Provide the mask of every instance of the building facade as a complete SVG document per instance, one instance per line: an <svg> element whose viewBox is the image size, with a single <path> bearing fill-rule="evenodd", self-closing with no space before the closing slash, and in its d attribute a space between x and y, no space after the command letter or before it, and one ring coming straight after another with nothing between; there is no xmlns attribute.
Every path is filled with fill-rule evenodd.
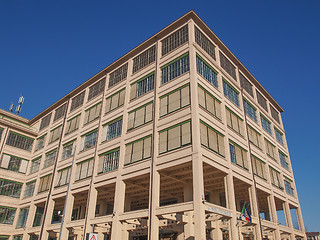
<svg viewBox="0 0 320 240"><path fill-rule="evenodd" d="M318 232L306 232L307 240L319 240L320 238L320 233Z"/></svg>
<svg viewBox="0 0 320 240"><path fill-rule="evenodd" d="M164 239L176 240L187 239L235 239L276 239L306 239L304 227L281 116L283 109L192 10L101 71L31 120L30 121L0 109L0 175L0 239L28 240L43 239L84 239L88 233L96 232L99 239L125 240Z"/></svg>

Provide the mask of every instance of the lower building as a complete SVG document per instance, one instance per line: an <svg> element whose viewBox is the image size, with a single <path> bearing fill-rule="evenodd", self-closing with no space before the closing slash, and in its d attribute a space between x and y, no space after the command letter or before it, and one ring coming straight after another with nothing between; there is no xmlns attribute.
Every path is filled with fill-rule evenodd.
<svg viewBox="0 0 320 240"><path fill-rule="evenodd" d="M306 235L308 240L320 240L320 233L318 232L307 232Z"/></svg>

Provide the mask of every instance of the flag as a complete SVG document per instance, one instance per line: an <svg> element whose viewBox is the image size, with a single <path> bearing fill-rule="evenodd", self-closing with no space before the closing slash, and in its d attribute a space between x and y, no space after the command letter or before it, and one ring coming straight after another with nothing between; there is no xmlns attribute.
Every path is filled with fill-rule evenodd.
<svg viewBox="0 0 320 240"><path fill-rule="evenodd" d="M246 221L251 223L252 221L251 215L250 214L248 210L248 208L250 204L249 202L247 206L245 209L244 216Z"/></svg>
<svg viewBox="0 0 320 240"><path fill-rule="evenodd" d="M249 202L247 206L246 207L246 202L245 202L242 209L240 217L240 219L251 223L252 221L251 215L250 214L248 210L248 208L250 204Z"/></svg>

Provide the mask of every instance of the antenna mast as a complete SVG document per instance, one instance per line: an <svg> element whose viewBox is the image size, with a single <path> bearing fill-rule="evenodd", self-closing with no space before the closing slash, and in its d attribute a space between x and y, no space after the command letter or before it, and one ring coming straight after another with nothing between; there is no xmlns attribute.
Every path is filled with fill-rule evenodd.
<svg viewBox="0 0 320 240"><path fill-rule="evenodd" d="M23 101L24 103L24 97L21 95L18 101L18 106L17 106L15 111L17 115L21 112ZM14 106L13 107L14 109Z"/></svg>

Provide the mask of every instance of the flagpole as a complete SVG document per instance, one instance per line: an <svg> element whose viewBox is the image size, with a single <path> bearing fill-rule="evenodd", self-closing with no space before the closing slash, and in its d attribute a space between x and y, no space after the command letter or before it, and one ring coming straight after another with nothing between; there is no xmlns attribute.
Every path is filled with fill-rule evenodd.
<svg viewBox="0 0 320 240"><path fill-rule="evenodd" d="M244 117L246 133L247 135L248 149L250 160L251 166L252 178L253 182L253 186L255 190L256 205L258 209L257 208L258 216L258 221L260 226L261 240L263 240L263 233L260 216L260 211L258 198L257 193L256 180L255 180L252 158L250 143L248 130L247 121L246 113L244 111ZM240 83L240 90L242 98L243 101L243 89Z"/></svg>

